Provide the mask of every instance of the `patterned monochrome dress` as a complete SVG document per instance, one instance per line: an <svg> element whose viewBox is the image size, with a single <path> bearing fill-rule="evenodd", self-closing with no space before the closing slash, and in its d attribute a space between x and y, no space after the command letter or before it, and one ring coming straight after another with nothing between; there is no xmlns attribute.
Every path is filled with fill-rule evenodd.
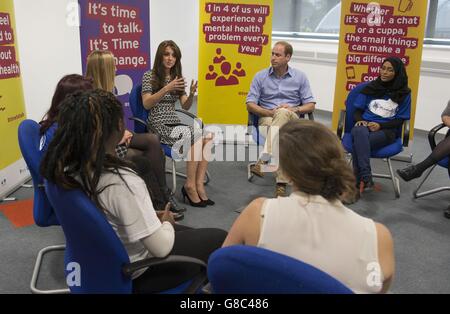
<svg viewBox="0 0 450 314"><path fill-rule="evenodd" d="M202 130L199 128L194 128L193 126L183 125L175 110L175 104L179 99L179 95L174 93L167 93L156 105L149 110L148 123L150 129L154 129L161 137L160 141L165 144L172 146L176 145L177 150L185 145L188 148L196 142L202 135ZM142 94L149 93L153 93L153 89L151 84L152 76L151 70L143 75ZM185 155L187 151L178 151L181 155ZM167 79L164 84L166 85L171 81ZM186 142L190 140L190 144Z"/></svg>

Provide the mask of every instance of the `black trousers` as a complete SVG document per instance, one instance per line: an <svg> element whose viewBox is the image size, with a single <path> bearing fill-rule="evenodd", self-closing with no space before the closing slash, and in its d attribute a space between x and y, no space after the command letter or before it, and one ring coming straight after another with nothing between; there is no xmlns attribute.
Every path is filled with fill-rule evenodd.
<svg viewBox="0 0 450 314"><path fill-rule="evenodd" d="M206 228L194 229L180 225L175 225L175 241L174 246L170 254L173 255L182 255L197 258L207 263L210 255L217 249L221 247L227 235L226 231L214 228ZM201 270L199 266L185 263L172 263L167 265L161 265L149 268L141 275L137 278L133 280L133 293L155 293L173 288L195 277Z"/></svg>

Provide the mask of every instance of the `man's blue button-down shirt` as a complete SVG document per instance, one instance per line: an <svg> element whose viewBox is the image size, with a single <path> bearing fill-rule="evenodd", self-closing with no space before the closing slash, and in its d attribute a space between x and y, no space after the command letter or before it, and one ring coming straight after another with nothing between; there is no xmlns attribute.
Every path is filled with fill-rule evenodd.
<svg viewBox="0 0 450 314"><path fill-rule="evenodd" d="M274 109L282 104L290 104L292 107L308 103L315 102L314 98L311 91L309 82L306 76L303 72L288 66L288 70L282 78L277 77L272 67L258 72L255 76L252 82L249 94L247 96L246 102L249 103L251 102L260 105L262 108L270 110Z"/></svg>

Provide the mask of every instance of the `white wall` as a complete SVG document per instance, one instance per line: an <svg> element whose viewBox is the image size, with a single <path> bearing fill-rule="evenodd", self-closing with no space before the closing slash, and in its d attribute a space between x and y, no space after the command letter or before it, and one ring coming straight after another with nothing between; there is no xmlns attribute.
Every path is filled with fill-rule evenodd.
<svg viewBox="0 0 450 314"><path fill-rule="evenodd" d="M183 74L189 82L192 79L197 80L198 72L198 46L199 0L150 0L150 19L151 41L151 60L152 67L155 54L159 43L165 40L174 40L180 48L182 53L182 58Z"/></svg>
<svg viewBox="0 0 450 314"><path fill-rule="evenodd" d="M50 105L51 98L57 83L62 76L71 73L81 73L81 57L79 33L79 28L68 26L66 22L66 7L69 0L14 0L18 42L27 114L28 118L40 121Z"/></svg>
<svg viewBox="0 0 450 314"><path fill-rule="evenodd" d="M65 73L81 73L81 66L78 28L67 26L66 21L66 5L73 0L15 0L19 49L22 68L26 105L29 118L39 120L48 108L56 83ZM152 61L158 44L165 39L173 39L180 47L183 54L183 64L184 74L187 79L198 78L198 36L199 6L197 0L150 0L151 53ZM416 128L428 130L439 122L440 114L450 97L450 47L425 47L423 53L423 61L419 89L416 117ZM331 111L333 106L338 42L324 42L312 40L291 40L295 50L292 65L305 71L309 78L320 109Z"/></svg>

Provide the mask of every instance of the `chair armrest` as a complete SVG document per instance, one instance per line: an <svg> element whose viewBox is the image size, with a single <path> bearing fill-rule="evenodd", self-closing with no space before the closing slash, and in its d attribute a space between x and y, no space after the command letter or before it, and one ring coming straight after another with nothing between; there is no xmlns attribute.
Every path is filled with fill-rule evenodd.
<svg viewBox="0 0 450 314"><path fill-rule="evenodd" d="M408 147L409 143L410 133L410 120L404 120L403 125L403 145L404 147Z"/></svg>
<svg viewBox="0 0 450 314"><path fill-rule="evenodd" d="M314 114L315 113L311 112L306 115L308 115L308 119L312 121L314 121Z"/></svg>
<svg viewBox="0 0 450 314"><path fill-rule="evenodd" d="M437 125L430 130L428 134L428 138L431 149L433 151L436 146L436 141L435 137L438 131L445 127L446 127L446 125L442 123ZM448 133L447 134L448 136Z"/></svg>
<svg viewBox="0 0 450 314"><path fill-rule="evenodd" d="M147 127L147 123L141 119L139 118L133 117L131 117L128 119L139 123L145 126L146 127Z"/></svg>
<svg viewBox="0 0 450 314"><path fill-rule="evenodd" d="M345 120L346 110L344 109L342 110L341 110L338 123L337 130L337 136L341 139L342 139L344 131L345 124Z"/></svg>
<svg viewBox="0 0 450 314"><path fill-rule="evenodd" d="M163 264L178 263L186 263L195 264L201 266L206 269L207 265L201 260L196 258L185 256L174 255L170 255L164 258L154 258L154 257L141 260L131 263L124 265L122 268L123 273L127 276L131 276L132 273L140 269L148 267L155 266Z"/></svg>
<svg viewBox="0 0 450 314"><path fill-rule="evenodd" d="M207 265L201 260L196 258L185 256L174 255L170 255L165 258L149 258L127 264L122 267L122 271L126 276L131 277L132 273L140 269L164 264L177 263L187 263L196 265L201 266L202 270L199 275L194 278L188 288L183 292L187 294L192 294L196 292L207 279L206 271Z"/></svg>
<svg viewBox="0 0 450 314"><path fill-rule="evenodd" d="M179 108L175 109L175 111L183 114L193 119L194 120L199 120L201 121L198 117L191 113L183 109L177 109ZM203 122L201 122L201 123L201 127L203 130L204 126Z"/></svg>

